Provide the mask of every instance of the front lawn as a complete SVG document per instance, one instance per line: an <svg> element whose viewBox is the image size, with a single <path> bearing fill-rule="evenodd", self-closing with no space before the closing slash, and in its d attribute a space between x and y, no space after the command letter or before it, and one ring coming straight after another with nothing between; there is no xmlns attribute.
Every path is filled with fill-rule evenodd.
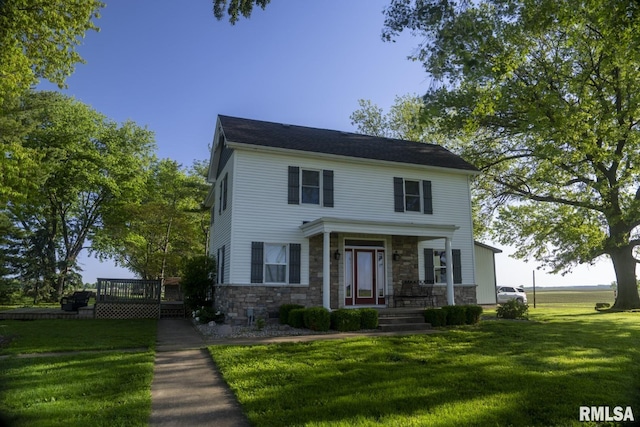
<svg viewBox="0 0 640 427"><path fill-rule="evenodd" d="M155 345L157 319L118 320L102 319L50 319L48 320L0 320L0 336L9 343L0 344L0 354L16 354L88 350L103 350L137 348L153 349Z"/></svg>
<svg viewBox="0 0 640 427"><path fill-rule="evenodd" d="M0 414L12 427L31 426L134 426L147 424L151 410L151 382L153 377L154 353L157 319L113 320L87 319L83 320L42 320L24 321L10 320L0 321L0 353L0 384ZM35 353L55 353L52 355L32 355Z"/></svg>
<svg viewBox="0 0 640 427"><path fill-rule="evenodd" d="M504 425L589 425L579 422L579 406L632 406L637 421L640 417L640 313L597 313L586 309L570 310L539 309L531 312L531 321L485 321L477 326L460 327L443 334L367 338L260 346L213 346L208 349L252 422L258 426L328 425L337 426L391 425L395 426Z"/></svg>

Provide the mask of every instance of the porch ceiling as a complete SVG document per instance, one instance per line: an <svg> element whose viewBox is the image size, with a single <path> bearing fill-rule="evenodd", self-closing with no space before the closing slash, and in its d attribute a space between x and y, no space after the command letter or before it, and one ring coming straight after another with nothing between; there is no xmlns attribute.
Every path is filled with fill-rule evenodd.
<svg viewBox="0 0 640 427"><path fill-rule="evenodd" d="M426 240L440 238L452 238L455 231L459 226L447 224L428 224L409 222L375 221L355 219L323 217L310 222L304 223L299 227L306 238L326 232L357 233L367 234L390 235L415 236L422 240Z"/></svg>

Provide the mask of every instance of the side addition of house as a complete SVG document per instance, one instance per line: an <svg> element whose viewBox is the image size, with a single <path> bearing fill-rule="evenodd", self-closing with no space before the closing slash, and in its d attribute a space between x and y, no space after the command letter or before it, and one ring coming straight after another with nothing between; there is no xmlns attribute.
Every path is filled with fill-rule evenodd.
<svg viewBox="0 0 640 427"><path fill-rule="evenodd" d="M215 305L231 319L245 319L249 308L257 316L273 315L281 304L290 303L327 308L433 306L476 303L475 259L469 181L478 172L476 168L441 146L335 131L223 116L218 116L208 178L212 185L206 203L211 209L211 255L216 258L218 268L215 291Z"/></svg>

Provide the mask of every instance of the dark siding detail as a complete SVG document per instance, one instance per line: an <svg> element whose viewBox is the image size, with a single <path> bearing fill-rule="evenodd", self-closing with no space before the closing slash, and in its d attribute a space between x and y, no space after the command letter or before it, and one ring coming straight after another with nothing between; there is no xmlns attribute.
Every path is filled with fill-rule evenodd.
<svg viewBox="0 0 640 427"><path fill-rule="evenodd" d="M300 284L301 280L301 244L289 244L289 284Z"/></svg>
<svg viewBox="0 0 640 427"><path fill-rule="evenodd" d="M299 204L299 193L300 195L299 184L300 181L299 176L300 172L299 167L289 166L288 171L288 204Z"/></svg>
<svg viewBox="0 0 640 427"><path fill-rule="evenodd" d="M404 185L403 178L394 177L394 206L395 212L404 212Z"/></svg>
<svg viewBox="0 0 640 427"><path fill-rule="evenodd" d="M424 214L433 214L432 193L432 188L431 181L425 181L422 181L423 193L423 210Z"/></svg>
<svg viewBox="0 0 640 427"><path fill-rule="evenodd" d="M452 249L453 267L453 278L454 284L462 284L461 256L461 251L458 249Z"/></svg>
<svg viewBox="0 0 640 427"><path fill-rule="evenodd" d="M252 242L251 255L251 283L263 283L263 269L264 255L264 242Z"/></svg>
<svg viewBox="0 0 640 427"><path fill-rule="evenodd" d="M433 253L433 249L425 248L424 251L424 259L425 281L428 284L434 284L435 280L435 276L433 258L434 254Z"/></svg>
<svg viewBox="0 0 640 427"><path fill-rule="evenodd" d="M334 189L333 170L323 170L323 180L322 184L323 190L323 207L334 207Z"/></svg>

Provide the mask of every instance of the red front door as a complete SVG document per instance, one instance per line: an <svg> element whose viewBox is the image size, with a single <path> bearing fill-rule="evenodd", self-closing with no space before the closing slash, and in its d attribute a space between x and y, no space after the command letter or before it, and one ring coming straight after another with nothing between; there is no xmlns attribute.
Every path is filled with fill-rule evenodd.
<svg viewBox="0 0 640 427"><path fill-rule="evenodd" d="M351 248L345 250L345 305L373 305L385 303L384 292L385 275L384 260L384 250L380 249L361 249Z"/></svg>

